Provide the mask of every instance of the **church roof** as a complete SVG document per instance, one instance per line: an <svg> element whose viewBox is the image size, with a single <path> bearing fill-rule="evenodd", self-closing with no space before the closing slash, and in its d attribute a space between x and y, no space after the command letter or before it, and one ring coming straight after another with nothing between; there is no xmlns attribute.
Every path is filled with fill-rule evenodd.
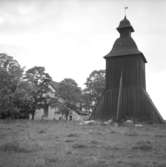
<svg viewBox="0 0 166 167"><path fill-rule="evenodd" d="M119 25L117 29L120 34L120 37L115 41L112 49L105 57L105 58L119 56L137 55L139 54L142 55L143 58L145 62L147 62L145 57L144 57L143 53L139 51L135 42L131 36L131 33L135 31L134 30L130 22L126 17L126 15L123 20L121 20Z"/></svg>

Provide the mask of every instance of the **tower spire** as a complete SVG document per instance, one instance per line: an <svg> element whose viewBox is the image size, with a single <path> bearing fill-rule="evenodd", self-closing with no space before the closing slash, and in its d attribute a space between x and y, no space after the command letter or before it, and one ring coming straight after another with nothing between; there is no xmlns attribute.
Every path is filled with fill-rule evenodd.
<svg viewBox="0 0 166 167"><path fill-rule="evenodd" d="M125 18L126 18L128 6L125 6L124 8L124 12Z"/></svg>

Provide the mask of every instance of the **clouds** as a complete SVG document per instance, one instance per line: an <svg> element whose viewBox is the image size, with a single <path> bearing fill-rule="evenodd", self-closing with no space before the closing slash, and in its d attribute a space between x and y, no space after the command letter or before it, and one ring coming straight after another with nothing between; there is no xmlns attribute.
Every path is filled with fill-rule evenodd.
<svg viewBox="0 0 166 167"><path fill-rule="evenodd" d="M45 0L27 0L29 1L23 0L11 0L5 1L1 0L0 3L0 29L1 33L3 31L5 32L10 30L11 31L23 31L30 28L34 29L39 27L45 24L48 24L49 20L51 21L54 16L56 18L57 13L60 12L61 5L62 4L55 0L43 1Z"/></svg>
<svg viewBox="0 0 166 167"><path fill-rule="evenodd" d="M30 3L27 7L25 4L17 3L16 2L14 3L9 2L7 3L1 4L0 11L0 28L1 32L3 29L4 31L7 30L11 29L11 30L16 28L16 29L21 27L22 28L23 26L27 26L35 21L37 17L36 14L36 9L34 5L30 5ZM31 16L35 15L34 16L34 17Z"/></svg>
<svg viewBox="0 0 166 167"><path fill-rule="evenodd" d="M53 28L57 27L63 31L70 31L68 32L75 31L73 32L85 30L90 31L93 24L98 22L98 26L94 25L96 30L105 25L105 23L110 24L106 21L108 17L112 18L111 14L109 17L109 10L117 7L114 5L107 6L102 2L97 0L93 1L71 0L0 0L0 31L21 31L29 29L36 29L44 27L50 28L53 27ZM107 18L104 13L108 13ZM91 33L94 31L92 29ZM109 26L105 26L105 28L107 27Z"/></svg>

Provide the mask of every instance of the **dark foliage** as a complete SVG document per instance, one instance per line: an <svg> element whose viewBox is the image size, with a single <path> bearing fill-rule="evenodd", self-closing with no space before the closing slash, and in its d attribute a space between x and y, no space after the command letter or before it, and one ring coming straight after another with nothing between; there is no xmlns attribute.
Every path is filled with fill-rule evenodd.
<svg viewBox="0 0 166 167"><path fill-rule="evenodd" d="M86 84L85 82L86 87L83 91L83 102L84 102L83 104L85 109L91 113L96 106L96 105L99 100L100 99L105 87L105 70L94 70L89 76L87 79Z"/></svg>

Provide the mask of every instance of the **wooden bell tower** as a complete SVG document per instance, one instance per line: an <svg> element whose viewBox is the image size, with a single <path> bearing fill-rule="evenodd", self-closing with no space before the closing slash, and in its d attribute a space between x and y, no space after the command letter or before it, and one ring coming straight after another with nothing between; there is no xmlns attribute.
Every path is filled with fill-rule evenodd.
<svg viewBox="0 0 166 167"><path fill-rule="evenodd" d="M106 77L105 90L101 99L98 103L97 107L91 115L91 119L100 120L107 120L111 119L115 121L124 121L129 119L138 122L161 123L163 122L163 120L157 109L150 98L146 90L145 69L145 65L147 61L142 52L139 51L136 44L130 34L135 31L134 30L129 21L125 16L123 20L120 23L117 29L120 34L120 36L115 42L111 51L105 56L106 64Z"/></svg>

